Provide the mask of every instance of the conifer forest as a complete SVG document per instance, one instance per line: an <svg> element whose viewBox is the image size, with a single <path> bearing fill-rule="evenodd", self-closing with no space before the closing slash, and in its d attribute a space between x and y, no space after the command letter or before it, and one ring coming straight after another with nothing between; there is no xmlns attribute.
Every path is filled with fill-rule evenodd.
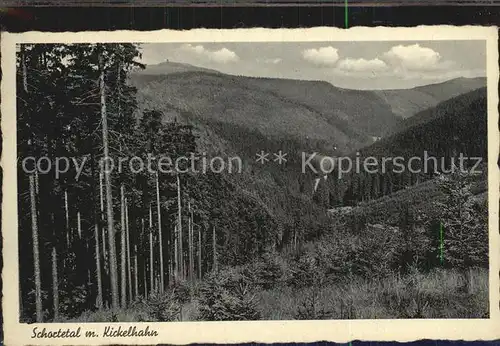
<svg viewBox="0 0 500 346"><path fill-rule="evenodd" d="M440 87L442 99L406 118L394 113L390 97L380 97L381 91L339 89L325 82L238 76L171 62L150 66L143 63L141 43L109 43L105 44L20 44L17 50L17 114L19 290L21 322L89 322L174 321L413 318L485 318L489 316L488 263L487 115L485 81L450 80ZM339 177L337 169L318 173L320 157L395 156L423 158L424 151L446 159L443 166L434 162L426 173L399 172L391 167L375 174L350 172ZM197 172L189 159L197 155L199 166L219 156L218 164L232 157L237 173L212 169ZM157 158L165 155L178 164L175 170L163 171ZM397 90L390 96L400 104L420 102ZM454 170L459 154L480 159L466 162L464 171ZM318 153L305 173L301 170L304 153ZM286 152L286 165L274 161L273 153ZM262 149L270 154L268 163L255 161ZM445 96L446 90L456 90L459 83L462 91ZM329 110L341 109L345 118Z"/></svg>

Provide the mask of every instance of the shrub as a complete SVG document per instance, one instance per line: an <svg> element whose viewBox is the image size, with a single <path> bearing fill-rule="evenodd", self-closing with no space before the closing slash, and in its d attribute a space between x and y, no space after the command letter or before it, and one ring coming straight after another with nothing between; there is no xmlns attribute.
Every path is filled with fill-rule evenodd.
<svg viewBox="0 0 500 346"><path fill-rule="evenodd" d="M252 291L252 287L249 281L242 275L240 271L234 268L229 268L216 272L212 272L207 278L200 288L200 296L199 319L212 321L243 320L256 320L260 318L260 313L257 309L257 300L255 295Z"/></svg>
<svg viewBox="0 0 500 346"><path fill-rule="evenodd" d="M401 243L396 252L396 262L394 268L403 273L407 273L410 267L415 265L420 269L427 267L429 268L427 257L428 250L431 246L431 240L428 236L427 231L427 215L418 210L411 209L409 205L405 204L400 210L398 225L401 231Z"/></svg>
<svg viewBox="0 0 500 346"><path fill-rule="evenodd" d="M261 259L241 268L241 273L253 286L259 286L265 289L269 289L283 282L286 282L290 273L287 262L276 252L266 252Z"/></svg>
<svg viewBox="0 0 500 346"><path fill-rule="evenodd" d="M488 268L488 238L487 207L475 204L471 190L471 182L473 178L470 174L458 171L448 176L441 176L439 180L439 185L442 191L445 195L445 201L435 204L444 233L443 240L443 244L444 260L447 266L452 266L456 268L464 269L476 266Z"/></svg>
<svg viewBox="0 0 500 346"><path fill-rule="evenodd" d="M172 292L173 298L177 301L182 304L187 303L191 298L191 288L188 282L184 281L179 281L175 283L174 283L172 287Z"/></svg>
<svg viewBox="0 0 500 346"><path fill-rule="evenodd" d="M174 290L161 294L158 292L154 292L149 296L147 300L142 300L134 304L135 309L143 310L156 321L174 321L178 319L180 314L181 306L180 302L177 299Z"/></svg>
<svg viewBox="0 0 500 346"><path fill-rule="evenodd" d="M392 226L380 224L367 224L362 234L357 235L341 231L333 233L320 239L315 249L315 253L310 255L316 257L316 265L327 275L331 275L338 278L344 277L348 275L358 275L366 277L382 277L390 275L396 261L396 255L400 248L400 243L401 233L399 229Z"/></svg>
<svg viewBox="0 0 500 346"><path fill-rule="evenodd" d="M319 287L313 287L306 293L306 297L299 306L296 314L295 318L301 320L318 320L331 318L333 312L327 309L323 306L319 296Z"/></svg>
<svg viewBox="0 0 500 346"><path fill-rule="evenodd" d="M353 261L354 255L353 255L359 248L358 236L355 236L345 231L338 230L320 239L315 250L318 265L320 266L326 275L332 275L338 278L345 276L352 272L354 265Z"/></svg>
<svg viewBox="0 0 500 346"><path fill-rule="evenodd" d="M296 288L309 287L314 285L318 285L320 280L325 277L324 269L319 266L318 257L313 251L309 251L304 253L300 258L292 263L291 271L291 275L288 280L288 284Z"/></svg>

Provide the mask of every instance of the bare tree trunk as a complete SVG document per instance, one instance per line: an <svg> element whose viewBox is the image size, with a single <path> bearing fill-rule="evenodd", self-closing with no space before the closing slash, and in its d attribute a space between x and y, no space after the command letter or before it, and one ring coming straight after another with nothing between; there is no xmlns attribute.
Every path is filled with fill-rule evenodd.
<svg viewBox="0 0 500 346"><path fill-rule="evenodd" d="M57 251L55 245L54 245L52 249L52 278L53 298L54 320L56 323L59 319L59 300L58 279L57 258Z"/></svg>
<svg viewBox="0 0 500 346"><path fill-rule="evenodd" d="M120 187L120 195L121 217L121 248L120 252L121 258L121 262L120 266L121 270L121 306L126 308L126 225L125 206L124 187L123 182Z"/></svg>
<svg viewBox="0 0 500 346"><path fill-rule="evenodd" d="M104 205L103 184L103 168L101 164L100 167L99 179L100 185L100 215L101 225L104 225ZM102 227L102 248L104 265L104 269L107 273L107 264L106 243L106 236L105 227Z"/></svg>
<svg viewBox="0 0 500 346"><path fill-rule="evenodd" d="M181 280L184 279L184 269L183 250L183 246L182 223L182 214L181 195L180 180L179 173L176 174L177 183L177 187L178 217L178 222L177 229L178 233L179 249L178 248L179 254L179 271L181 276Z"/></svg>
<svg viewBox="0 0 500 346"><path fill-rule="evenodd" d="M37 196L39 196L39 181L38 170L35 170L35 191Z"/></svg>
<svg viewBox="0 0 500 346"><path fill-rule="evenodd" d="M39 323L43 321L42 301L41 290L41 274L39 254L38 226L37 215L37 211L35 191L35 181L34 176L32 173L29 177L30 189L31 216L32 224L32 232L33 254L34 267L35 285L35 292L36 314L36 321Z"/></svg>
<svg viewBox="0 0 500 346"><path fill-rule="evenodd" d="M144 266L144 297L146 300L148 296L147 277L147 271L146 264ZM146 261L144 262L146 263Z"/></svg>
<svg viewBox="0 0 500 346"><path fill-rule="evenodd" d="M138 268L137 249L137 245L135 245L134 250L134 283L135 293L135 297L137 297L139 296L138 279Z"/></svg>
<svg viewBox="0 0 500 346"><path fill-rule="evenodd" d="M154 255L153 250L154 252L153 239L153 234L152 213L152 208L150 203L149 210L149 230L150 250L150 289L153 290L154 288Z"/></svg>
<svg viewBox="0 0 500 346"><path fill-rule="evenodd" d="M160 200L159 183L159 179L158 172L156 172L156 197L157 207L158 229L158 233L159 239L158 237L159 246L160 268L160 293L163 293L165 287L164 284L164 269L163 246L162 236L161 217L161 209Z"/></svg>
<svg viewBox="0 0 500 346"><path fill-rule="evenodd" d="M77 213L77 227L79 239L81 239L82 234L80 233L82 232L81 229L81 215L79 211Z"/></svg>
<svg viewBox="0 0 500 346"><path fill-rule="evenodd" d="M130 248L130 237L129 220L128 205L128 201L126 197L125 200L125 214L126 236L126 240L127 262L127 269L126 273L128 280L128 289L129 301L132 302L132 278L131 274L132 270L131 269Z"/></svg>
<svg viewBox="0 0 500 346"><path fill-rule="evenodd" d="M100 96L102 131L105 165L104 172L106 196L107 224L108 237L109 255L109 266L111 286L112 308L116 312L119 307L119 298L118 281L117 264L115 238L113 206L112 191L111 174L109 164L109 150L108 129L106 105L106 100L104 74L105 73L102 54L99 58L100 78Z"/></svg>
<svg viewBox="0 0 500 346"><path fill-rule="evenodd" d="M52 243L52 278L53 300L53 315L54 321L59 321L59 298L58 267L57 250L57 246L58 242L55 224L54 219L54 213L51 213L51 226L53 230L52 233L53 238ZM35 182L39 181L38 180L38 175L35 175Z"/></svg>
<svg viewBox="0 0 500 346"><path fill-rule="evenodd" d="M198 271L198 279L201 280L202 278L202 246L201 248L202 240L202 235L200 227L198 230Z"/></svg>
<svg viewBox="0 0 500 346"><path fill-rule="evenodd" d="M173 281L174 277L173 266L172 252L173 254L172 247L172 242L170 233L169 231L168 238L168 242L167 246L168 250L167 256L168 274L168 285L171 285Z"/></svg>
<svg viewBox="0 0 500 346"><path fill-rule="evenodd" d="M173 243L174 241L174 256L173 261L174 261L173 265L174 269L173 276L174 281L176 282L178 281L179 271L180 266L179 265L178 243L178 227L176 224L174 227Z"/></svg>
<svg viewBox="0 0 500 346"><path fill-rule="evenodd" d="M66 229L66 233L67 247L69 250L70 246L70 236L69 217L68 198L67 190L65 190L64 193L65 212Z"/></svg>
<svg viewBox="0 0 500 346"><path fill-rule="evenodd" d="M217 271L218 269L217 258L216 241L216 229L214 224L213 229L213 242L212 246L213 256L213 270Z"/></svg>
<svg viewBox="0 0 500 346"><path fill-rule="evenodd" d="M192 252L193 248L192 243L192 218L191 205L189 201L188 202L188 257L189 261L188 272L188 279L191 280L193 279L193 264L192 260L193 260Z"/></svg>
<svg viewBox="0 0 500 346"><path fill-rule="evenodd" d="M191 209L191 225L190 236L191 250L190 267L191 274L191 278L193 281L196 277L195 268L195 254L194 235L194 219L193 212Z"/></svg>
<svg viewBox="0 0 500 346"><path fill-rule="evenodd" d="M100 259L99 236L99 229L98 224L96 219L94 236L95 238L95 249L96 271L96 277L98 293L96 303L97 308L100 309L103 307L103 298L102 281L101 266Z"/></svg>
<svg viewBox="0 0 500 346"><path fill-rule="evenodd" d="M38 322L42 322L43 318L41 290L41 275L39 255L38 230L38 219L36 201L36 186L35 177L32 173L29 177L31 211L32 231L33 261L34 265L35 287L36 320ZM21 57L23 80L24 93L28 97L27 69L26 62L26 56L23 45L21 45L22 52Z"/></svg>
<svg viewBox="0 0 500 346"><path fill-rule="evenodd" d="M144 262L143 260L144 274L144 287L145 293L144 297L146 298L147 296L146 294L148 281L147 280L147 261L144 255L146 254L143 254ZM143 239L143 243L145 242L146 238L145 229L145 225L144 218L141 218L141 231L142 229L141 238Z"/></svg>

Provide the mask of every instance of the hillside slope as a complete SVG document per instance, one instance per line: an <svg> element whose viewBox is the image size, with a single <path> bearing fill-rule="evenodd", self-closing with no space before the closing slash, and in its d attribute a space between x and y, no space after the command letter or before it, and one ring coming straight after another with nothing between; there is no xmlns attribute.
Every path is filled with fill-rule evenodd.
<svg viewBox="0 0 500 346"><path fill-rule="evenodd" d="M425 149L436 155L450 156L452 150L463 150L458 144L463 143L464 152L480 155L484 143L473 143L478 137L485 138L485 89L480 89L441 104L429 111L430 116L404 120L392 113L390 106L372 91L357 91L337 88L326 82L302 81L244 77L201 71L190 71L165 74L134 74L131 81L138 89L138 99L141 109L156 109L162 112L166 122L177 121L193 125L199 150L207 155L240 156L243 162L243 173L226 177L233 185L241 198L251 200L258 210L284 226L281 231L284 241L298 228L304 239L317 233L328 224L325 208L374 199L426 179L399 175L376 182L370 177L358 175L354 179L350 177L339 183L329 178L319 190L320 195L313 193L316 177L310 170L304 175L301 170L301 152L317 152L322 155L341 156L360 150L367 156L420 156ZM400 128L401 132L373 143L371 135L380 135L391 128ZM273 154L280 150L288 154L286 166L273 163ZM270 162L265 165L255 162L256 154L262 151L269 153ZM436 94L430 87L427 95ZM471 137L470 127L476 132Z"/></svg>
<svg viewBox="0 0 500 346"><path fill-rule="evenodd" d="M459 150L472 156L485 156L487 132L487 105L486 88L480 88L440 103L435 107L420 113L404 121L399 130L393 135L382 139L378 142L362 150L363 153L379 155L389 153L393 154L416 155L422 154L424 150L443 156L449 154L454 150Z"/></svg>
<svg viewBox="0 0 500 346"><path fill-rule="evenodd" d="M141 70L135 71L136 74L153 75L166 75L174 73L191 72L197 71L200 72L205 72L218 73L218 71L210 69L200 67L189 64L184 63L174 62L167 60L158 64L151 64L147 65L145 69Z"/></svg>
<svg viewBox="0 0 500 346"><path fill-rule="evenodd" d="M408 89L396 90L382 90L373 92L386 101L390 105L393 113L405 119L410 117L426 109L431 108L444 101L460 95L486 86L486 78L457 78L446 82Z"/></svg>
<svg viewBox="0 0 500 346"><path fill-rule="evenodd" d="M323 81L303 81L284 79L258 78L247 78L246 83L255 88L292 100L298 104L305 105L322 114L335 126L341 128L344 132L350 129L354 129L371 137L381 137L387 129L399 124L400 120L392 111L390 106L373 91L344 89Z"/></svg>
<svg viewBox="0 0 500 346"><path fill-rule="evenodd" d="M376 109L376 105L358 98L358 102L346 102L343 95L323 92L324 100L322 104L318 101L321 96L309 99L305 92L315 86L317 90L332 86L322 82L289 82L300 84L308 83L307 88L288 89L279 85L280 81L273 80L277 86L266 86L267 80L260 81L252 78L202 72L188 72L165 75L134 75L133 82L139 89L140 104L147 108L155 107L172 117L179 113L182 120L207 125L218 123L260 133L264 136L276 140L293 140L299 142L303 150L320 149L327 152L337 151L345 153L370 143L371 139L357 123L375 123L371 121L360 121L360 116L374 117L374 111L362 110L362 106ZM379 104L381 118L388 114L395 123L399 120L390 113L390 107ZM305 96L289 96L296 90L302 90ZM339 107L334 107L331 100L337 100Z"/></svg>
<svg viewBox="0 0 500 346"><path fill-rule="evenodd" d="M481 157L483 163L482 167L486 167L487 157L487 105L486 88L482 88L441 103L436 107L417 116L412 125L393 135L385 138L359 151L361 157L373 157L378 158L379 168L376 173L371 174L363 171L359 174L352 173L344 178L342 182L344 188L342 201L336 205L355 205L360 202L373 200L422 183L436 177L435 172L445 172L449 173L452 161L456 167L460 167L460 155L466 158L474 158ZM477 160L464 161L464 168L472 169ZM403 168L395 164L390 158L402 157ZM485 181L487 175L483 172L477 179ZM415 158L411 164L411 171L408 167L410 158ZM332 189L331 184L326 189Z"/></svg>

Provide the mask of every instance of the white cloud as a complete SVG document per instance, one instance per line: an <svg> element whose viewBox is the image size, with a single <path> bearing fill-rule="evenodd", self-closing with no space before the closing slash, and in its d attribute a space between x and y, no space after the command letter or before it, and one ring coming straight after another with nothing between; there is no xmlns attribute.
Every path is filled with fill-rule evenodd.
<svg viewBox="0 0 500 346"><path fill-rule="evenodd" d="M331 46L326 47L322 47L317 49L311 48L313 49L307 49L302 52L302 55L304 59L314 64L326 66L333 66L339 60L338 49Z"/></svg>
<svg viewBox="0 0 500 346"><path fill-rule="evenodd" d="M210 60L219 63L226 63L238 61L239 59L238 55L234 52L226 48L222 48L218 50L213 51L205 48L201 45L184 44L180 49L191 52L198 55L207 57Z"/></svg>
<svg viewBox="0 0 500 346"><path fill-rule="evenodd" d="M404 45L395 46L383 54L383 59L387 61L389 64L393 65L396 71L399 69L406 70L433 70L449 68L454 64L450 61L443 61L440 53L435 51L431 48L423 47L418 44L404 46Z"/></svg>
<svg viewBox="0 0 500 346"><path fill-rule="evenodd" d="M344 71L361 72L367 72L384 71L388 69L387 64L383 61L377 58L369 60L363 58L355 59L350 58L346 58L339 61L338 65L337 65L339 69Z"/></svg>

